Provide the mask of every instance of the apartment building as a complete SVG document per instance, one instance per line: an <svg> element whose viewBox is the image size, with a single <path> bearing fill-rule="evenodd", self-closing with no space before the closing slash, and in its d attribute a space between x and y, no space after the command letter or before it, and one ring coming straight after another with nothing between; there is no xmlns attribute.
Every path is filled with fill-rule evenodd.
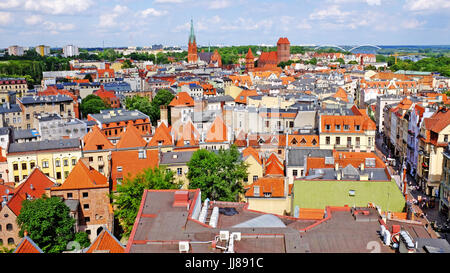
<svg viewBox="0 0 450 273"><path fill-rule="evenodd" d="M0 98L2 103L6 103L7 102L11 103L15 103L15 97L11 102L8 93L11 92L16 92L17 96L21 97L22 96L28 91L28 87L27 82L25 78L0 78Z"/></svg>

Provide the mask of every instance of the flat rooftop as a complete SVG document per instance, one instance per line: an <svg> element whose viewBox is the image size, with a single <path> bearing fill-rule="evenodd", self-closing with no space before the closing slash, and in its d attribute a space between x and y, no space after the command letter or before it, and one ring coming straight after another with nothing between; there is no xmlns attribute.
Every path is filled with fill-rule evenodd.
<svg viewBox="0 0 450 273"><path fill-rule="evenodd" d="M191 253L219 253L223 251L212 247L212 243L222 230L241 233L241 240L234 242L234 252L239 253L369 253L373 251L371 244L378 243L380 252L387 253L395 253L390 247L383 245L379 235L380 229L380 217L374 208L353 209L349 208L327 208L326 218L319 220L307 220L270 214L249 210L246 203L210 202L205 224L191 218L196 208L195 204L203 206L203 202L197 202L199 190L188 190L189 210L185 207L174 207L175 190L147 190L144 194L143 201L127 246L127 252L134 253L179 253L178 242L188 240ZM213 207L225 210L233 210L232 215L220 211L215 229L209 223ZM412 225L416 232L411 234L413 238L432 238L422 225ZM401 223L402 227L411 228L411 224ZM218 240L216 245L225 246L225 242ZM366 214L354 213L358 210L364 210Z"/></svg>

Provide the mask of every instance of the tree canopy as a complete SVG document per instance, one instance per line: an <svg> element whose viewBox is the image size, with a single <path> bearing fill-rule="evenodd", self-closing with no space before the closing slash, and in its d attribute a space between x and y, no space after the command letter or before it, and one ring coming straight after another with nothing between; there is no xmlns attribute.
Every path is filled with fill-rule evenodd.
<svg viewBox="0 0 450 273"><path fill-rule="evenodd" d="M170 91L165 89L160 89L151 102L147 97L135 96L131 98L126 98L125 103L126 109L131 110L138 110L145 114L149 116L151 120L153 125L156 125L158 120L160 119L160 106L163 105L167 106L173 100L174 96Z"/></svg>
<svg viewBox="0 0 450 273"><path fill-rule="evenodd" d="M110 108L110 107L106 102L96 95L91 94L82 99L80 106L80 110L83 116L83 117L87 117L88 114L91 114L100 113L101 110L104 110Z"/></svg>
<svg viewBox="0 0 450 273"><path fill-rule="evenodd" d="M117 192L112 194L113 204L116 208L114 212L123 230L123 235L127 236L131 233L140 205L143 193L145 189L180 189L181 183L175 181L175 177L173 171L167 169L163 166L160 166L153 169L149 168L145 169L139 173L132 179L125 179L122 183L117 185Z"/></svg>
<svg viewBox="0 0 450 273"><path fill-rule="evenodd" d="M217 153L203 149L198 150L193 154L191 159L188 163L189 170L187 176L189 180L189 189L195 189L200 188L202 193L202 201L207 198L220 201L239 201L239 195L244 192L242 183L243 179L248 176L247 169L248 166L240 159L240 153L234 145L229 149L225 150L221 149Z"/></svg>
<svg viewBox="0 0 450 273"><path fill-rule="evenodd" d="M46 253L60 253L65 250L69 242L75 238L74 229L75 219L70 216L70 210L59 197L50 197L43 196L42 198L31 200L26 200L23 202L21 212L17 218L17 222L20 228L19 236L23 238L25 230L27 232L29 237Z"/></svg>

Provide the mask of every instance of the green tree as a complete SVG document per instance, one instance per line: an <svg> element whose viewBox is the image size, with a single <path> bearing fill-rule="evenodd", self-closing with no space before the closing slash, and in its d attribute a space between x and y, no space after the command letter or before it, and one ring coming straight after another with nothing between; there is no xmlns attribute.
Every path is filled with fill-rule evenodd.
<svg viewBox="0 0 450 273"><path fill-rule="evenodd" d="M358 64L358 62L353 60L351 61L349 61L348 64L354 64L352 65Z"/></svg>
<svg viewBox="0 0 450 273"><path fill-rule="evenodd" d="M101 110L107 109L109 108L107 104L99 97L95 95L91 94L82 99L80 106L80 110L83 116L83 117L87 117L88 114L91 114L100 113Z"/></svg>
<svg viewBox="0 0 450 273"><path fill-rule="evenodd" d="M341 58L338 58L337 61L338 62L341 64L345 64L345 60Z"/></svg>
<svg viewBox="0 0 450 273"><path fill-rule="evenodd" d="M92 76L91 74L86 74L84 78L84 79L88 79L90 83L91 82L93 81Z"/></svg>
<svg viewBox="0 0 450 273"><path fill-rule="evenodd" d="M133 68L134 66L131 62L130 60L125 60L122 65L121 67L122 69Z"/></svg>
<svg viewBox="0 0 450 273"><path fill-rule="evenodd" d="M89 236L86 232L80 231L81 232L77 232L74 237L74 241L78 242L82 248L85 248L90 246L91 244L89 237Z"/></svg>
<svg viewBox="0 0 450 273"><path fill-rule="evenodd" d="M155 96L152 101L151 104L152 109L151 114L151 119L153 124L156 125L158 120L160 119L160 106L165 105L163 106L168 106L175 96L168 90L166 89L160 89ZM169 114L169 119L170 119L170 115ZM169 121L170 124L170 120Z"/></svg>
<svg viewBox="0 0 450 273"><path fill-rule="evenodd" d="M240 153L234 145L229 149L225 150L221 149L217 153L203 149L198 150L193 154L191 159L188 163L189 170L187 176L189 180L189 189L195 189L200 188L202 193L202 201L206 198L221 201L238 201L240 194L244 193L242 182L244 178L248 175L247 170L248 166L240 159Z"/></svg>
<svg viewBox="0 0 450 273"><path fill-rule="evenodd" d="M160 166L153 169L149 168L145 169L139 173L132 179L127 179L121 184L117 184L117 192L111 194L111 198L113 199L113 204L116 208L114 212L124 232L123 236L129 236L133 227L140 205L143 193L145 189L180 189L181 183L175 181L174 174L172 171L163 166Z"/></svg>
<svg viewBox="0 0 450 273"><path fill-rule="evenodd" d="M43 196L42 198L31 200L26 200L22 203L22 207L20 214L16 219L20 229L19 236L23 238L25 230L27 232L29 237L46 253L60 253L65 250L68 243L74 239L74 228L75 220L70 215L70 210L59 197L50 197Z"/></svg>

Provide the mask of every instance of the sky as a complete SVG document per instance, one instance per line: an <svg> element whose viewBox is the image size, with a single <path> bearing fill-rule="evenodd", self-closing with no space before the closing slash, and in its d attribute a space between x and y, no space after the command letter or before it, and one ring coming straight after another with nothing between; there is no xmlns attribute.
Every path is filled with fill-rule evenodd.
<svg viewBox="0 0 450 273"><path fill-rule="evenodd" d="M450 45L450 0L281 0L275 1L261 0L78 0L0 0L0 48L5 48L11 45L34 46L42 44L57 47L72 44L83 47L148 46L155 44L162 44L168 46L187 46L191 18L193 19L196 38L199 45L275 45L279 37L287 37L293 45L361 45L365 44L382 45Z"/></svg>

